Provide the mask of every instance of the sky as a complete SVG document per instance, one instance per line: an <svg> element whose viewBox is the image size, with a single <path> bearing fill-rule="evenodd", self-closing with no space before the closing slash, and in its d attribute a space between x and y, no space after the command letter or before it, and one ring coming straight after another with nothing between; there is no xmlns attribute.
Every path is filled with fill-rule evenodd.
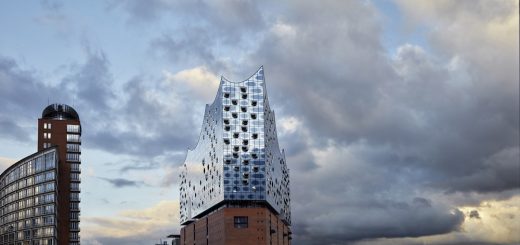
<svg viewBox="0 0 520 245"><path fill-rule="evenodd" d="M212 103L221 75L235 82L245 80L263 64L271 108L275 109L280 146L285 149L291 182L293 244L413 245L418 244L520 244L519 52L519 0L406 0L316 1L176 0L43 1L1 1L0 9L0 170L36 151L37 120L48 103L64 103L73 106L80 115L82 126L81 240L83 245L152 244L179 230L179 174L187 149L194 146L200 130L205 104Z"/></svg>

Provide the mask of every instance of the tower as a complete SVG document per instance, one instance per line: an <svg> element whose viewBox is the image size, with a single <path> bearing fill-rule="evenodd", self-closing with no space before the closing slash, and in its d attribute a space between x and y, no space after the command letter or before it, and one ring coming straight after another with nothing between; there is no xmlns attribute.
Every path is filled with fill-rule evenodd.
<svg viewBox="0 0 520 245"><path fill-rule="evenodd" d="M19 245L23 244L40 245L73 245L80 244L79 235L79 189L81 130L79 116L73 108L63 104L53 104L44 109L41 117L38 121L38 151L13 164L0 174L0 245Z"/></svg>
<svg viewBox="0 0 520 245"><path fill-rule="evenodd" d="M61 244L77 245L80 243L79 232L80 211L79 208L80 181L81 129L80 119L76 111L70 106L63 104L53 104L46 107L42 112L42 116L38 121L38 151L54 146L57 148L58 156L58 198L59 207L58 212L58 239Z"/></svg>
<svg viewBox="0 0 520 245"><path fill-rule="evenodd" d="M181 175L180 198L181 244L289 244L291 239L290 222L291 218L290 207L289 172L286 164L284 152L279 150L274 112L270 109L266 89L263 66L249 78L240 82L232 82L222 76L216 97L211 105L206 105L202 128L197 145L188 151Z"/></svg>

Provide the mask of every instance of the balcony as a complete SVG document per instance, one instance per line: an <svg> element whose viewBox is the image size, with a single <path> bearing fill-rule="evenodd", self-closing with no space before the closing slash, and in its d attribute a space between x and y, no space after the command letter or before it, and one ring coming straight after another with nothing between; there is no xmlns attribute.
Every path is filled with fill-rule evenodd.
<svg viewBox="0 0 520 245"><path fill-rule="evenodd" d="M80 240L80 235L77 233L71 233L70 236L70 241L73 242L79 242ZM75 234L77 235L72 235Z"/></svg>
<svg viewBox="0 0 520 245"><path fill-rule="evenodd" d="M70 211L80 211L80 207L77 205L71 205L70 207Z"/></svg>

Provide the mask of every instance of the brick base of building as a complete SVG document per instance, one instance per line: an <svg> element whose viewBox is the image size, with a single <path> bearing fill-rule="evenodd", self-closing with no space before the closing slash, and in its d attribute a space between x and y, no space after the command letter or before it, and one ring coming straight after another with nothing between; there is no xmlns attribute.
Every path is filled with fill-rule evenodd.
<svg viewBox="0 0 520 245"><path fill-rule="evenodd" d="M214 211L190 223L184 225L181 229L181 235L180 244L183 245L243 245L261 245L287 245L291 244L291 234L290 227L275 213L270 209L266 207L238 207L222 206Z"/></svg>

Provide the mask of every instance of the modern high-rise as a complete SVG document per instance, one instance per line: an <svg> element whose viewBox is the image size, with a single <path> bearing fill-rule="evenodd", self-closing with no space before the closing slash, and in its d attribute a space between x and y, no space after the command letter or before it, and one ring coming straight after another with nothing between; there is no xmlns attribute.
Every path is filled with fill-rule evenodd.
<svg viewBox="0 0 520 245"><path fill-rule="evenodd" d="M64 104L52 104L44 109L41 117L38 121L38 141L37 152L15 163L3 172L0 176L0 244L7 245L50 245L63 244L80 245L79 228L80 212L79 208L80 178L81 126L78 114L72 107Z"/></svg>
<svg viewBox="0 0 520 245"><path fill-rule="evenodd" d="M274 112L269 108L263 66L249 78L240 82L232 82L222 76L216 97L211 105L206 105L202 128L197 144L193 149L188 151L181 175L180 196L181 244L290 244L291 236L290 224L291 220L290 204L289 171L286 164L284 152L279 149Z"/></svg>

